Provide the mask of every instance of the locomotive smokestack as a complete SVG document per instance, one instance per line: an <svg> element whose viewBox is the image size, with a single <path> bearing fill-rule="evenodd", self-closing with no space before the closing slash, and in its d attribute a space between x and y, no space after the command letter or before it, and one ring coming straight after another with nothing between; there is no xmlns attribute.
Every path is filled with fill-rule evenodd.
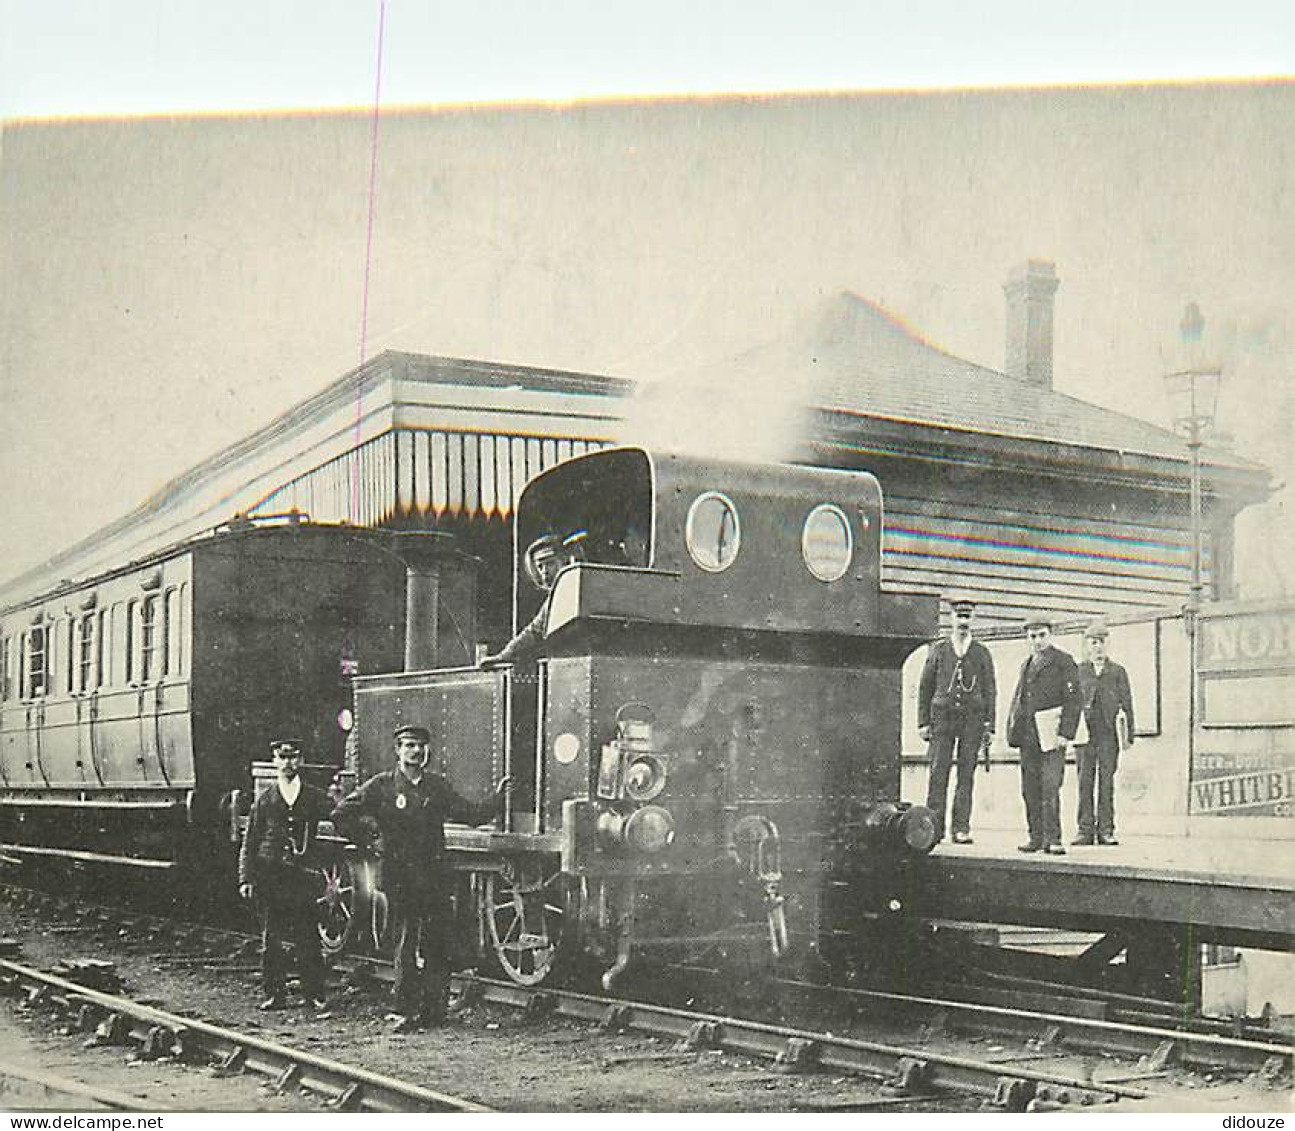
<svg viewBox="0 0 1295 1131"><path fill-rule="evenodd" d="M403 671L418 671L470 662L475 636L475 619L471 583L465 583L473 560L455 549L453 535L431 532L392 534L392 547L406 568ZM442 641L442 609L450 594L458 594L459 604L447 622L457 629L457 635Z"/></svg>
<svg viewBox="0 0 1295 1131"><path fill-rule="evenodd" d="M439 630L440 564L418 563L406 560L406 599L404 671L426 670L439 666Z"/></svg>

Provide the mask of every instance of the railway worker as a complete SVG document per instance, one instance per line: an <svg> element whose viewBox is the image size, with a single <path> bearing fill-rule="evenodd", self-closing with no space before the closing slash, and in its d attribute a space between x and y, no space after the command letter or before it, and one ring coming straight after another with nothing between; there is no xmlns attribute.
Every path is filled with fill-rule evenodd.
<svg viewBox="0 0 1295 1131"><path fill-rule="evenodd" d="M475 804L458 795L443 775L427 772L430 734L423 726L403 725L394 730L396 767L373 776L338 804L332 815L335 826L357 843L364 839L363 817L373 818L384 841L383 885L390 902L392 935L395 941L395 1013L390 1017L396 1032L410 1032L445 1021L449 997L452 873L446 856L444 822L448 819L475 825L487 822L498 812L509 778L500 779L493 798Z"/></svg>
<svg viewBox="0 0 1295 1131"><path fill-rule="evenodd" d="M545 637L550 597L557 575L565 566L581 559L581 544L585 536L585 531L578 531L563 541L553 534L545 534L534 540L528 548L524 557L524 570L534 586L544 592L545 596L536 614L499 652L482 657L477 666L488 669L509 665L519 666L528 663L537 657Z"/></svg>
<svg viewBox="0 0 1295 1131"><path fill-rule="evenodd" d="M275 782L255 797L243 836L239 859L239 891L243 899L258 901L262 926L262 980L266 997L259 1007L267 1011L287 1006L285 940L293 942L302 992L320 1012L327 1008L324 964L317 922L318 872L314 867L317 823L330 815L332 803L324 791L301 780L302 743L295 739L277 739L269 745L276 772Z"/></svg>
<svg viewBox="0 0 1295 1131"><path fill-rule="evenodd" d="M1077 747L1079 790L1076 845L1116 845L1114 810L1114 780L1120 752L1132 743L1134 738L1134 711L1130 684L1126 670L1107 656L1108 629L1102 618L1095 618L1085 630L1085 645L1088 657L1079 667L1079 687L1089 742ZM1096 808L1094 804L1094 786L1096 790Z"/></svg>
<svg viewBox="0 0 1295 1131"><path fill-rule="evenodd" d="M995 727L996 691L995 666L989 650L972 636L973 600L956 598L952 603L953 625L951 636L931 644L919 681L918 702L918 726L920 738L928 743L928 787L926 804L935 817L936 841L942 840L946 829L947 793L951 769L956 759L957 775L952 814L952 841L958 844L972 844L970 830L975 770L980 749L991 740Z"/></svg>
<svg viewBox="0 0 1295 1131"><path fill-rule="evenodd" d="M1060 793L1066 753L1072 750L1081 712L1077 666L1072 656L1051 644L1051 620L1037 615L1025 624L1031 653L1021 666L1009 713L1006 733L1009 745L1019 750L1022 790L1028 829L1028 840L1018 850L1027 853L1043 851L1057 855L1065 854L1060 827Z"/></svg>

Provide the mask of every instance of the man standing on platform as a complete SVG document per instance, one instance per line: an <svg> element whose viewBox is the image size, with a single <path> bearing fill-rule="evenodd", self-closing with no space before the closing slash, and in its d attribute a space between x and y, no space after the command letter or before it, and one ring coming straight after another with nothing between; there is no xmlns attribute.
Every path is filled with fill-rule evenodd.
<svg viewBox="0 0 1295 1131"><path fill-rule="evenodd" d="M1120 752L1133 743L1134 711L1130 685L1126 670L1107 656L1108 628L1100 618L1091 622L1084 635L1089 658L1079 666L1079 686L1089 741L1077 748L1079 790L1076 845L1116 845L1114 814L1114 780ZM1094 807L1094 785L1096 789L1096 811Z"/></svg>
<svg viewBox="0 0 1295 1131"><path fill-rule="evenodd" d="M995 726L996 679L993 660L987 648L972 637L972 617L975 605L969 598L952 601L953 627L951 637L931 644L919 682L918 705L918 735L928 743L928 782L927 807L934 813L937 841L943 838L946 825L948 781L956 755L957 775L952 814L952 841L957 844L969 844L975 769L980 748L991 739Z"/></svg>
<svg viewBox="0 0 1295 1131"><path fill-rule="evenodd" d="M1051 644L1051 620L1038 615L1025 624L1031 653L1021 667L1007 720L1007 744L1019 750L1022 790L1028 828L1028 839L1018 850L1027 853L1042 851L1057 855L1066 854L1061 841L1060 814L1060 793L1066 752L1073 749L1081 712L1077 665L1072 657Z"/></svg>

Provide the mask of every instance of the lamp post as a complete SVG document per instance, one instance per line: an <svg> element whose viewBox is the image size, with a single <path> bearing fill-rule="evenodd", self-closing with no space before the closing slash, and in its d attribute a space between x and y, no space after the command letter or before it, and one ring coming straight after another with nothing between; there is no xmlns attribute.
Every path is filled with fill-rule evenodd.
<svg viewBox="0 0 1295 1131"><path fill-rule="evenodd" d="M1164 375L1172 410L1174 429L1185 434L1190 460L1191 572L1190 598L1187 608L1189 628L1194 631L1204 592L1202 561L1203 547L1200 452L1205 434L1214 423L1218 397L1223 375L1220 365L1201 362L1199 344L1203 336L1204 320L1196 303L1191 301L1186 307L1180 329L1180 336L1191 364L1187 368Z"/></svg>

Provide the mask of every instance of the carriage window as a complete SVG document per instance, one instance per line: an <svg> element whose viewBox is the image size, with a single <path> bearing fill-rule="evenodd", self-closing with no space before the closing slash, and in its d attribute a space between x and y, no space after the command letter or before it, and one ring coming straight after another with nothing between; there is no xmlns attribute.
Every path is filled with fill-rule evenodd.
<svg viewBox="0 0 1295 1131"><path fill-rule="evenodd" d="M112 616L110 608L100 609L98 616L98 627L96 649L96 687L102 687L111 682L110 666L112 662Z"/></svg>
<svg viewBox="0 0 1295 1131"><path fill-rule="evenodd" d="M834 582L844 576L849 569L853 554L852 535L847 518L839 508L831 504L820 504L811 511L805 521L802 534L802 554L807 567L814 577L825 582Z"/></svg>
<svg viewBox="0 0 1295 1131"><path fill-rule="evenodd" d="M140 628L141 634L141 676L144 681L154 680L162 676L165 666L165 637L159 618L159 597L155 594L144 598L141 608Z"/></svg>
<svg viewBox="0 0 1295 1131"><path fill-rule="evenodd" d="M700 567L711 572L719 572L729 567L737 556L741 541L740 525L736 509L728 498L717 492L708 492L701 495L692 503L687 516L685 535L689 553Z"/></svg>
<svg viewBox="0 0 1295 1131"><path fill-rule="evenodd" d="M88 612L79 616L76 627L77 679L74 690L85 692L95 686L95 673L97 653L98 621L95 612Z"/></svg>
<svg viewBox="0 0 1295 1131"><path fill-rule="evenodd" d="M43 694L48 696L55 693L58 668L57 663L59 621L50 621L45 629L44 650L44 668L45 672Z"/></svg>
<svg viewBox="0 0 1295 1131"><path fill-rule="evenodd" d="M5 700L13 699L17 682L15 675L17 668L14 658L14 637L6 636L0 639L0 696Z"/></svg>
<svg viewBox="0 0 1295 1131"><path fill-rule="evenodd" d="M120 639L122 618L120 602L111 609L101 609L98 615L98 686L108 687L122 676L122 664L113 645L113 641Z"/></svg>
<svg viewBox="0 0 1295 1131"><path fill-rule="evenodd" d="M177 674L182 671L182 647L181 596L183 587L173 587L165 593L165 629L166 641L165 674Z"/></svg>
<svg viewBox="0 0 1295 1131"><path fill-rule="evenodd" d="M43 624L32 628L24 635L22 697L31 699L46 695L48 688L46 661L47 661L48 629Z"/></svg>
<svg viewBox="0 0 1295 1131"><path fill-rule="evenodd" d="M60 690L69 694L74 690L75 665L76 661L74 645L75 625L75 618L69 616L61 621L58 631L60 655L62 666L62 685Z"/></svg>
<svg viewBox="0 0 1295 1131"><path fill-rule="evenodd" d="M139 628L140 617L139 610L140 603L136 600L127 601L125 613L125 682L131 686L138 680L140 671L139 650L140 635Z"/></svg>

